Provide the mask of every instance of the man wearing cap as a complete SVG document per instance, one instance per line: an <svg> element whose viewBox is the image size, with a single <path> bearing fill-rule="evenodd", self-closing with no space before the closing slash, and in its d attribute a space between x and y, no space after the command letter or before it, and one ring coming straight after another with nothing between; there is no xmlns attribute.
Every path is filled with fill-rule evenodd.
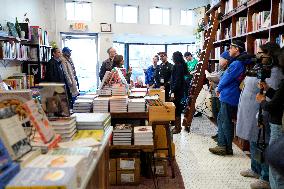
<svg viewBox="0 0 284 189"><path fill-rule="evenodd" d="M217 125L218 123L218 146L209 149L210 152L217 155L233 155L232 143L234 134L234 129L232 119L235 114L236 114L241 90L239 86L245 76L246 65L251 64L251 58L246 54L245 49L245 45L242 41L236 40L231 43L229 51L230 57L234 58L234 61L230 64L228 68L221 77L218 85L216 91L216 95L219 96L220 104L221 105L220 110L218 114Z"/></svg>
<svg viewBox="0 0 284 189"><path fill-rule="evenodd" d="M62 54L61 58L62 66L66 81L67 86L69 89L70 94L69 95L70 107L73 108L73 104L76 98L79 94L78 86L78 80L76 74L75 68L73 62L71 58L71 51L68 47L64 47L62 51L63 56Z"/></svg>
<svg viewBox="0 0 284 189"><path fill-rule="evenodd" d="M106 72L107 71L111 71L113 67L113 60L116 54L117 54L115 49L113 47L109 47L111 48L108 48L107 52L109 56L109 58L104 61L103 61L102 65L100 69L99 75L101 82Z"/></svg>
<svg viewBox="0 0 284 189"><path fill-rule="evenodd" d="M167 56L166 52L159 52L158 55L159 55L162 62L158 68L156 69L155 74L155 80L157 87L160 87L161 89L165 89L165 101L169 101L170 99L170 93L169 95L170 89L171 76L173 65L167 61Z"/></svg>

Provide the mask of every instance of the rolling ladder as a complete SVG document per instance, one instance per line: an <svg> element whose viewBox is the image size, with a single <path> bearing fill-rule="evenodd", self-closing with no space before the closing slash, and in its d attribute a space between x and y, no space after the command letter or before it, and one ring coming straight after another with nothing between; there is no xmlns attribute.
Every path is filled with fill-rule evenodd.
<svg viewBox="0 0 284 189"><path fill-rule="evenodd" d="M195 110L195 106L196 100L203 86L203 82L205 78L205 70L208 69L210 55L212 50L213 47L214 49L213 43L215 40L216 35L219 23L218 18L219 17L218 8L217 10L213 10L211 13L211 23L209 27L205 32L204 37L204 41L203 48L201 52L199 62L197 65L196 71L193 77L190 89L189 90L189 97L187 106L185 110L184 117L182 125L186 127L190 128ZM205 23L206 21L208 23L206 19L208 19L209 15L205 15Z"/></svg>

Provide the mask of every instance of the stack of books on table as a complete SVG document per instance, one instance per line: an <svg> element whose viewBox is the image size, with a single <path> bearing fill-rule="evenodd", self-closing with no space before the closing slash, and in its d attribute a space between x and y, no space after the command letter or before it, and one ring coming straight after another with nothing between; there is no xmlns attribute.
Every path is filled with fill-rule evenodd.
<svg viewBox="0 0 284 189"><path fill-rule="evenodd" d="M153 135L152 126L136 126L138 127L134 127L134 145L153 145Z"/></svg>
<svg viewBox="0 0 284 189"><path fill-rule="evenodd" d="M110 98L110 112L127 112L127 107L128 97L126 96L114 96Z"/></svg>
<svg viewBox="0 0 284 189"><path fill-rule="evenodd" d="M104 86L102 89L98 89L97 91L97 94L100 96L111 96L112 90L113 89L109 86L108 85Z"/></svg>
<svg viewBox="0 0 284 189"><path fill-rule="evenodd" d="M138 98L136 99L129 99L128 104L128 112L145 112L146 108L145 110L145 99L143 98Z"/></svg>
<svg viewBox="0 0 284 189"><path fill-rule="evenodd" d="M61 136L61 141L67 141L71 140L74 135L77 131L76 125L76 121L75 117L64 117L60 118L49 118L49 121L52 126L54 131Z"/></svg>
<svg viewBox="0 0 284 189"><path fill-rule="evenodd" d="M80 98L82 99L77 99L74 104L73 108L73 112L76 113L84 113L91 112L93 104L93 99L84 99Z"/></svg>
<svg viewBox="0 0 284 189"><path fill-rule="evenodd" d="M99 97L95 99L94 98L93 107L93 112L104 113L110 112L109 111L109 97Z"/></svg>
<svg viewBox="0 0 284 189"><path fill-rule="evenodd" d="M110 127L111 123L111 117L109 113L76 113L72 115L72 116L76 117L77 125L77 129L80 130L103 130L105 131Z"/></svg>
<svg viewBox="0 0 284 189"><path fill-rule="evenodd" d="M123 84L113 84L112 87L112 95L117 96L122 96L127 95L127 93L126 86Z"/></svg>
<svg viewBox="0 0 284 189"><path fill-rule="evenodd" d="M113 145L131 145L132 135L132 126L127 124L117 124L114 129L113 132Z"/></svg>

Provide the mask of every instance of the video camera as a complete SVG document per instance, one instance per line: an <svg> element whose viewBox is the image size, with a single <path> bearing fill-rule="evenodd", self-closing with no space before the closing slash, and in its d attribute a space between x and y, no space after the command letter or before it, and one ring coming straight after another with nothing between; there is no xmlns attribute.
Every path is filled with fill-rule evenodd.
<svg viewBox="0 0 284 189"><path fill-rule="evenodd" d="M248 76L252 77L256 77L262 81L265 81L266 78L270 78L271 74L271 70L273 66L272 61L273 61L271 57L263 57L259 58L254 55L252 57L252 62L253 62L255 66L253 68L249 69L247 69L246 74ZM264 58L268 58L269 59L267 63L262 63L262 59Z"/></svg>

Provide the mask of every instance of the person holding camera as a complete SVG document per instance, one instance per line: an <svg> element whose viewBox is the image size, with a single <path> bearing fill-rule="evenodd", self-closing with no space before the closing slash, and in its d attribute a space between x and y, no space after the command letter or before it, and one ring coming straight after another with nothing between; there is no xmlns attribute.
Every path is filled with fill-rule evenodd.
<svg viewBox="0 0 284 189"><path fill-rule="evenodd" d="M230 57L234 58L234 61L230 64L228 68L221 77L218 86L216 90L216 95L219 96L221 106L218 115L217 124L218 122L218 146L209 149L210 152L217 155L233 155L232 143L234 134L234 129L232 119L234 115L237 111L238 101L239 103L240 90L239 86L244 78L246 67L246 65L251 63L251 58L247 56L247 54L245 51L245 45L242 41L236 40L231 43L229 51Z"/></svg>
<svg viewBox="0 0 284 189"><path fill-rule="evenodd" d="M241 171L240 174L245 177L259 178L257 181L251 184L251 188L269 188L269 171L268 164L264 162L259 162L256 157L256 153L259 128L258 125L258 120L256 116L259 111L259 104L254 100L259 90L256 84L260 81L259 77L264 78L270 75L270 77L265 79L270 86L277 87L283 77L281 70L278 66L278 62L277 58L274 54L281 48L276 43L268 42L268 43L261 45L258 49L256 56L256 65L262 65L271 66L271 71L267 69L267 72L271 72L271 74L261 74L249 75L248 73L253 72L254 74L255 70L253 69L248 71L244 83L244 87L241 94L239 102L237 117L236 131L236 135L241 138L249 141L250 146L251 160L251 168L247 170ZM267 123L265 123L265 131L266 139L265 143L269 143L269 128ZM263 112L264 116L264 120L267 120L267 113ZM257 71L262 73L262 70Z"/></svg>
<svg viewBox="0 0 284 189"><path fill-rule="evenodd" d="M260 82L259 87L265 91L266 91L265 95L258 93L256 96L256 101L260 104L262 109L269 112L270 117L269 121L271 133L269 144L271 146L275 145L274 144L279 138L284 137L283 134L283 129L282 120L284 105L284 80L282 79L279 89L276 90L270 87L269 86L266 82ZM275 167L270 166L269 169L269 175L270 185L272 189L283 189L284 187L284 177L279 174L275 168ZM284 74L284 49L282 48L280 52L282 53L279 56L279 65L280 65L282 69L282 73ZM267 102L266 97L270 98L272 100ZM276 154L272 154L276 156L278 155Z"/></svg>

